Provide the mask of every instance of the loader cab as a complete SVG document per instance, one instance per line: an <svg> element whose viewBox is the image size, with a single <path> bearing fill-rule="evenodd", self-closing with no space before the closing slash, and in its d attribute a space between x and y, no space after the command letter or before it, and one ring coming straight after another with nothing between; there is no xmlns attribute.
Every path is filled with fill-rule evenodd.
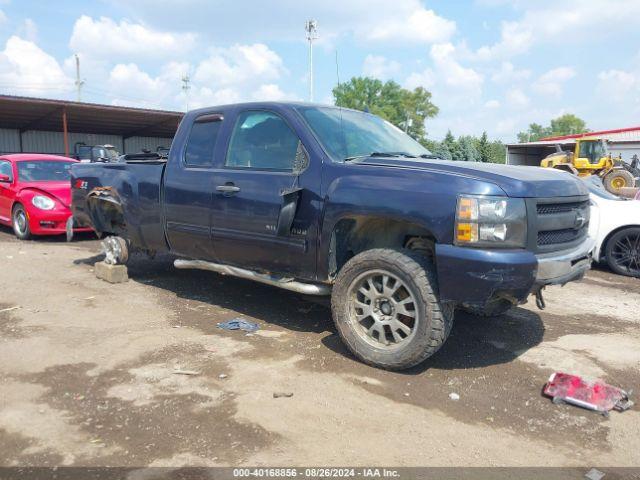
<svg viewBox="0 0 640 480"><path fill-rule="evenodd" d="M576 141L574 166L579 170L583 169L592 170L598 170L606 167L610 161L609 153L606 141L601 139L577 139Z"/></svg>

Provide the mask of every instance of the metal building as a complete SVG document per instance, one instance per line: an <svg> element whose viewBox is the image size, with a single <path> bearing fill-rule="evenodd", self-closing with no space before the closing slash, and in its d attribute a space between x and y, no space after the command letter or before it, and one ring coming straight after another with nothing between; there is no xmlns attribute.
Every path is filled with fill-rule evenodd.
<svg viewBox="0 0 640 480"><path fill-rule="evenodd" d="M620 129L609 130L546 138L534 142L507 144L507 163L513 165L539 166L542 159L555 151L555 146L559 144L565 150L572 150L576 138L596 136L607 140L610 151L614 157L620 156L625 162L630 162L634 155L640 156L640 126Z"/></svg>
<svg viewBox="0 0 640 480"><path fill-rule="evenodd" d="M0 95L0 154L25 152L36 153L48 153L66 155L73 154L75 143L80 142L90 145L112 144L122 153L138 153L144 148L155 152L158 147L169 147L183 114L179 112L133 108L46 99Z"/></svg>

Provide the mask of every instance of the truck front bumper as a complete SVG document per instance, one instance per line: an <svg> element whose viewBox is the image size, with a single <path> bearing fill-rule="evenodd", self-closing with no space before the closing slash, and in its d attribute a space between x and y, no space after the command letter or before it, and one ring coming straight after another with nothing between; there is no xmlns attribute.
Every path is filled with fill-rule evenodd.
<svg viewBox="0 0 640 480"><path fill-rule="evenodd" d="M566 251L547 254L537 256L538 265L535 283L535 286L540 286L562 284L581 279L590 268L592 261L592 256L595 245L595 240L589 237L583 243L573 249Z"/></svg>
<svg viewBox="0 0 640 480"><path fill-rule="evenodd" d="M436 245L436 260L439 291L442 301L473 307L482 307L496 300L507 299L515 304L524 303L529 295L544 286L562 284L582 278L590 266L594 240L589 238L575 248L570 250L538 255L526 250L489 250L459 247L451 245Z"/></svg>

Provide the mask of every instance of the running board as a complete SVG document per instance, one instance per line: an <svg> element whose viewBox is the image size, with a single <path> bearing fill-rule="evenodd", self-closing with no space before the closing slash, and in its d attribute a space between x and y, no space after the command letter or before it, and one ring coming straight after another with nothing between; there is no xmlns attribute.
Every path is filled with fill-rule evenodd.
<svg viewBox="0 0 640 480"><path fill-rule="evenodd" d="M309 295L315 295L322 296L331 294L331 287L328 285L312 283L307 283L296 281L292 278L280 277L272 275L264 274L236 267L199 260L193 260L177 259L173 262L176 269L196 269L212 271L222 274L250 280L292 291Z"/></svg>

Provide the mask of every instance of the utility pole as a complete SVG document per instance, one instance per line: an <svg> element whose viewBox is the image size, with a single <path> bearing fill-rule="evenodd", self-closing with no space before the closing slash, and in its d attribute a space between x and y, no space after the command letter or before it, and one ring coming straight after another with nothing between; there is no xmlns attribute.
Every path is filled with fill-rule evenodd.
<svg viewBox="0 0 640 480"><path fill-rule="evenodd" d="M77 90L77 101L81 103L81 94L82 88L85 82L84 81L80 79L80 61L79 57L76 53L75 55L76 67L76 79L75 83Z"/></svg>
<svg viewBox="0 0 640 480"><path fill-rule="evenodd" d="M189 92L191 88L190 83L190 78L188 73L183 76L181 80L183 84L182 89L185 94L186 110L187 112L189 109Z"/></svg>
<svg viewBox="0 0 640 480"><path fill-rule="evenodd" d="M309 101L312 102L313 100L313 93L314 88L313 81L313 42L318 38L317 29L317 21L312 19L306 22L305 25L306 37L309 43Z"/></svg>

